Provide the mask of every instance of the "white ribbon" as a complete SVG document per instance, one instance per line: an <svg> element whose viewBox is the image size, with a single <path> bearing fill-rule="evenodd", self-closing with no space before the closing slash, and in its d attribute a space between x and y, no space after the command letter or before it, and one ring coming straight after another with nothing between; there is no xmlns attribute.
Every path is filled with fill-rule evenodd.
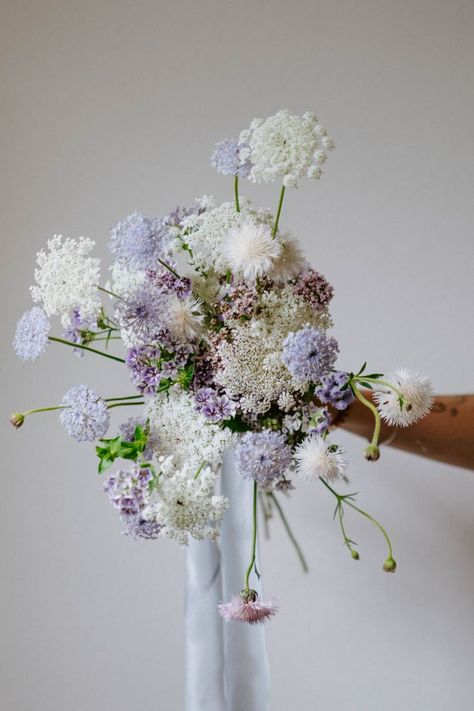
<svg viewBox="0 0 474 711"><path fill-rule="evenodd" d="M222 470L222 494L229 499L229 507L222 522L219 546L208 541L190 543L187 555L187 579L185 625L186 647L186 711L270 711L270 678L263 626L233 622L225 623L218 614L217 602L230 600L233 595L238 595L243 586L245 571L249 562L252 540L252 510L253 482L243 479L235 469L232 450L225 454ZM254 575L250 585L261 595L261 585Z"/></svg>

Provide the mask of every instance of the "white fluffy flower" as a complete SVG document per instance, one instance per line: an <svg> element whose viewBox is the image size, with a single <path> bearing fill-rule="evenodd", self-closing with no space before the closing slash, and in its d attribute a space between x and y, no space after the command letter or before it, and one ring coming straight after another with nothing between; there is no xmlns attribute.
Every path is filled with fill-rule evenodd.
<svg viewBox="0 0 474 711"><path fill-rule="evenodd" d="M334 144L314 114L306 113L302 116L292 114L287 110L282 110L267 119L255 119L248 130L241 132L238 143L247 145L249 149L241 151L242 160L250 159L252 166L249 178L254 182L271 182L280 176L283 180L283 184L288 187L297 187L299 179L305 176L315 180L322 175L321 166L326 159L328 151L334 148Z"/></svg>
<svg viewBox="0 0 474 711"><path fill-rule="evenodd" d="M413 373L404 368L399 368L386 378L387 382L393 384L396 390L387 388L374 392L373 398L382 417L388 424L404 427L408 426L422 419L430 410L433 403L432 385L428 378L418 371Z"/></svg>
<svg viewBox="0 0 474 711"><path fill-rule="evenodd" d="M219 523L228 505L228 500L224 497L214 495L216 475L209 466L205 466L194 479L195 472L188 467L178 471L168 478L160 478L158 486L160 501L144 510L144 519L156 521L162 527L161 532L182 545L187 545L189 535L198 540L208 539L215 540L219 537L219 529L215 524Z"/></svg>
<svg viewBox="0 0 474 711"><path fill-rule="evenodd" d="M242 226L231 230L226 239L224 246L224 252L229 266L234 273L241 274L246 281L253 281L258 277L268 273L272 268L274 261L281 255L281 246L278 240L272 238L271 231L267 226L246 221Z"/></svg>
<svg viewBox="0 0 474 711"><path fill-rule="evenodd" d="M41 302L47 315L59 315L63 326L67 329L72 323L72 314L74 310L79 310L82 321L94 320L100 309L101 301L97 285L100 279L100 259L88 256L95 244L91 239L81 237L77 240L70 238L65 239L60 235L56 235L47 242L48 252L41 250L37 255L37 262L38 266L34 274L36 285L31 287L31 293L34 301Z"/></svg>
<svg viewBox="0 0 474 711"><path fill-rule="evenodd" d="M320 435L311 435L305 439L302 443L297 446L294 456L296 460L296 472L303 479L307 481L313 481L321 477L329 481L333 481L343 477L347 464L344 454L338 445L331 444Z"/></svg>
<svg viewBox="0 0 474 711"><path fill-rule="evenodd" d="M307 262L297 240L287 237L281 246L281 252L278 258L274 260L269 276L276 284L281 285L285 284L288 280L298 275L305 267Z"/></svg>
<svg viewBox="0 0 474 711"><path fill-rule="evenodd" d="M202 322L203 316L200 310L200 303L192 297L184 299L180 299L175 296L171 296L167 308L167 312L166 323L171 335L180 341L185 343L194 341L199 335L202 329Z"/></svg>

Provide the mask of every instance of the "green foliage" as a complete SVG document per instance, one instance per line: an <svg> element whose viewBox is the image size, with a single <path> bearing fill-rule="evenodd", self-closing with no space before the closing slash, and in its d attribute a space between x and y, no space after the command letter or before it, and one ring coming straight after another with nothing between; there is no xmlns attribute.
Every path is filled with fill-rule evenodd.
<svg viewBox="0 0 474 711"><path fill-rule="evenodd" d="M127 441L121 436L110 439L99 439L102 445L96 447L96 452L99 459L98 471L100 475L107 470L113 463L118 458L137 461L143 453L146 447L149 435L146 429L142 428L141 426L137 426L134 433L134 437L132 441Z"/></svg>

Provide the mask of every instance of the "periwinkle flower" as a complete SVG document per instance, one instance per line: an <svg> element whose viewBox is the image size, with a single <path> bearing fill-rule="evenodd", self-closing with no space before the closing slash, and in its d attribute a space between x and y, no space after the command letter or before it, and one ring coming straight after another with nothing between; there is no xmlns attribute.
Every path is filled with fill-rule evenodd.
<svg viewBox="0 0 474 711"><path fill-rule="evenodd" d="M42 355L48 343L48 336L50 328L50 322L46 314L42 308L36 306L24 313L17 323L13 344L15 352L20 359L26 361L35 361Z"/></svg>
<svg viewBox="0 0 474 711"><path fill-rule="evenodd" d="M141 213L135 212L120 221L112 228L109 246L117 261L127 264L134 270L140 270L156 267L159 258L168 262L170 258L170 238L166 227L161 219L157 217L147 217Z"/></svg>
<svg viewBox="0 0 474 711"><path fill-rule="evenodd" d="M108 430L110 417L106 402L93 390L84 385L78 385L72 387L65 395L61 403L62 408L59 415L61 423L68 434L78 442L89 441L94 441L104 436Z"/></svg>
<svg viewBox="0 0 474 711"><path fill-rule="evenodd" d="M322 403L331 405L337 410L344 410L351 404L354 399L353 391L348 387L349 375L343 371L334 371L321 376L320 383L315 390L315 394Z"/></svg>
<svg viewBox="0 0 474 711"><path fill-rule="evenodd" d="M230 175L243 178L247 178L251 169L251 164L248 159L242 160L241 155L241 150L247 147L232 139L224 139L217 143L213 154L211 158L211 164L216 168L217 172L223 175Z"/></svg>
<svg viewBox="0 0 474 711"><path fill-rule="evenodd" d="M332 337L328 337L323 331L311 326L306 326L298 331L290 333L285 339L281 357L283 362L294 377L302 381L319 381L323 375L327 373L334 363L337 357L338 349L337 341Z"/></svg>
<svg viewBox="0 0 474 711"><path fill-rule="evenodd" d="M272 430L263 430L259 432L248 432L243 435L235 449L236 466L240 474L245 478L253 479L263 486L284 475L291 462L291 449L282 434Z"/></svg>

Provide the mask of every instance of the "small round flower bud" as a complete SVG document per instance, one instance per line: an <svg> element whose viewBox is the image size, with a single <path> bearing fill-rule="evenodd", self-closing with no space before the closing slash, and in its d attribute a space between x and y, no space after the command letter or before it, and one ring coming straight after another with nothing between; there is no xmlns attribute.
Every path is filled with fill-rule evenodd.
<svg viewBox="0 0 474 711"><path fill-rule="evenodd" d="M351 550L351 555L354 560L359 560L360 557L358 551L356 550Z"/></svg>
<svg viewBox="0 0 474 711"><path fill-rule="evenodd" d="M20 428L23 424L25 419L24 415L20 413L13 413L10 418L11 423L16 429Z"/></svg>
<svg viewBox="0 0 474 711"><path fill-rule="evenodd" d="M385 561L383 565L383 570L391 573L395 572L397 566L396 562L393 558L389 557Z"/></svg>
<svg viewBox="0 0 474 711"><path fill-rule="evenodd" d="M256 591L252 589L245 589L240 592L240 596L241 598L245 603L254 602L257 600L258 595Z"/></svg>
<svg viewBox="0 0 474 711"><path fill-rule="evenodd" d="M366 447L364 451L365 457L368 461L376 461L379 459L380 455L380 451L377 445L371 444Z"/></svg>

